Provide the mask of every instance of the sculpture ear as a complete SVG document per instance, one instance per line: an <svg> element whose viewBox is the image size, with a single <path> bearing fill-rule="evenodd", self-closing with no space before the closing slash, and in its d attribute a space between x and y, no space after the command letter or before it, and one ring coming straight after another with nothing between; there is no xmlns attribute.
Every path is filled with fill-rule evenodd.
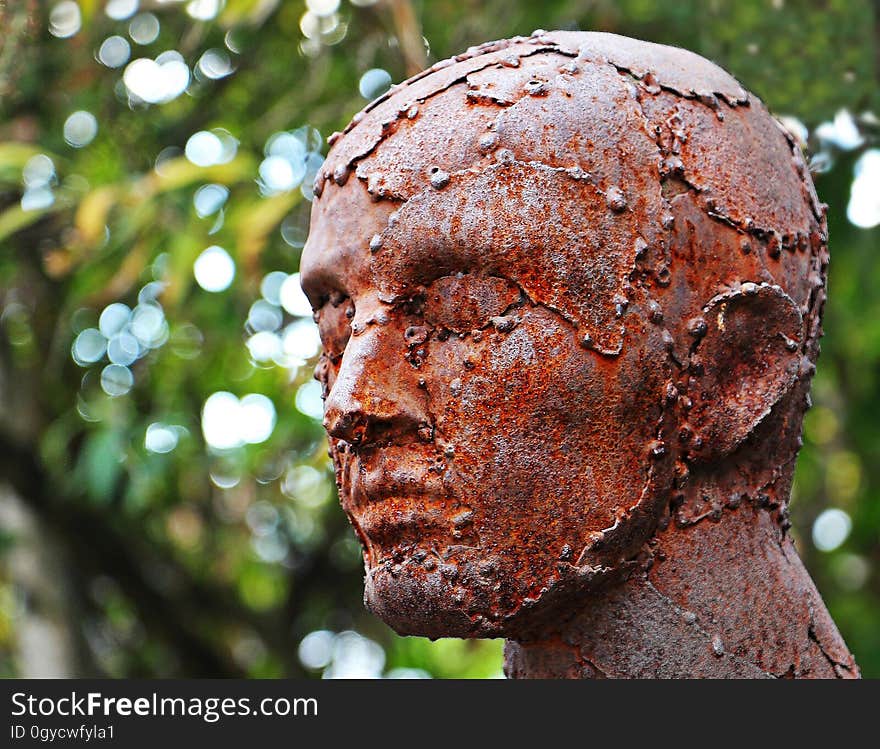
<svg viewBox="0 0 880 749"><path fill-rule="evenodd" d="M704 308L704 319L696 323L698 331L706 330L691 360L691 377L688 392L692 404L687 420L694 434L690 456L698 460L709 461L730 453L739 446L797 381L802 359L802 316L795 302L777 285L744 283L740 289L716 296Z"/></svg>

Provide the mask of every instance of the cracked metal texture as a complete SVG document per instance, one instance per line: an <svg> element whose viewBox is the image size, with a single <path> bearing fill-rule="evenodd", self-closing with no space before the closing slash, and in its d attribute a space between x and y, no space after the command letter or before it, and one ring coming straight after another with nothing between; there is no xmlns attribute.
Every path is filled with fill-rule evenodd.
<svg viewBox="0 0 880 749"><path fill-rule="evenodd" d="M797 146L761 105L720 68L687 51L594 32L536 32L532 37L488 43L436 65L374 101L337 135L316 184L310 237L301 262L303 285L316 311L325 351L316 373L324 386L325 415L342 503L364 547L367 605L400 633L431 636L507 636L510 675L846 675L858 673L786 535L788 491L819 338L827 260L825 220ZM722 610L765 610L782 589L791 594L787 614L769 616L763 635ZM699 575L706 566L724 565L731 580ZM670 657L662 642L678 642L678 659ZM731 591L720 606L718 586Z"/></svg>

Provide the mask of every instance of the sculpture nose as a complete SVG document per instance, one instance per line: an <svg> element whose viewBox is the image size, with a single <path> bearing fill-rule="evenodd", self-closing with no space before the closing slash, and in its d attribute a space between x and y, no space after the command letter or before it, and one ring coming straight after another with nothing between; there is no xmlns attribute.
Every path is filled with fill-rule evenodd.
<svg viewBox="0 0 880 749"><path fill-rule="evenodd" d="M349 339L338 374L325 401L323 425L330 435L356 445L383 441L408 433L415 434L419 428L430 421L423 399L414 381L414 373L404 358L401 348L390 345L388 329L375 327Z"/></svg>

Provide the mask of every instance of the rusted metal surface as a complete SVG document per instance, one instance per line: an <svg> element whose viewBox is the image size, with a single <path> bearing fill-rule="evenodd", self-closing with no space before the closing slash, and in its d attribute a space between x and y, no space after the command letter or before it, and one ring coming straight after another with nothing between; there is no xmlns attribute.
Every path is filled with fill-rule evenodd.
<svg viewBox="0 0 880 749"><path fill-rule="evenodd" d="M401 634L509 638L506 669L511 676L854 676L858 672L788 538L786 505L818 343L827 256L825 219L797 146L757 100L714 64L685 51L604 34L538 31L534 36L485 44L423 72L369 105L333 143L317 185L310 237L302 258L303 285L313 304L326 351L315 374L325 387L325 417L342 503L364 547L367 606Z"/></svg>

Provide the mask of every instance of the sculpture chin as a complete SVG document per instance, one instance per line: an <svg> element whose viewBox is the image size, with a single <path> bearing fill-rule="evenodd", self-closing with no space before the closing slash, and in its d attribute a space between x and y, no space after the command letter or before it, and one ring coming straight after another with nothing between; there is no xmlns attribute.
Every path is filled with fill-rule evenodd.
<svg viewBox="0 0 880 749"><path fill-rule="evenodd" d="M460 586L453 583L436 570L432 572L408 570L393 573L387 567L379 567L368 571L365 582L364 601L366 607L399 634L421 636L432 638L451 637L467 638L504 636L503 632L494 628L491 623L478 614L470 615L463 604Z"/></svg>
<svg viewBox="0 0 880 749"><path fill-rule="evenodd" d="M475 549L472 557L457 557L455 563L446 562L428 569L410 559L397 565L389 561L368 568L365 581L364 602L368 609L401 635L423 636L433 639L443 637L528 639L537 633L564 621L566 612L571 612L574 600L582 606L592 593L617 575L618 570L606 568L600 572L592 569L562 565L541 580L524 580L505 565L500 557L486 559L478 556Z"/></svg>

